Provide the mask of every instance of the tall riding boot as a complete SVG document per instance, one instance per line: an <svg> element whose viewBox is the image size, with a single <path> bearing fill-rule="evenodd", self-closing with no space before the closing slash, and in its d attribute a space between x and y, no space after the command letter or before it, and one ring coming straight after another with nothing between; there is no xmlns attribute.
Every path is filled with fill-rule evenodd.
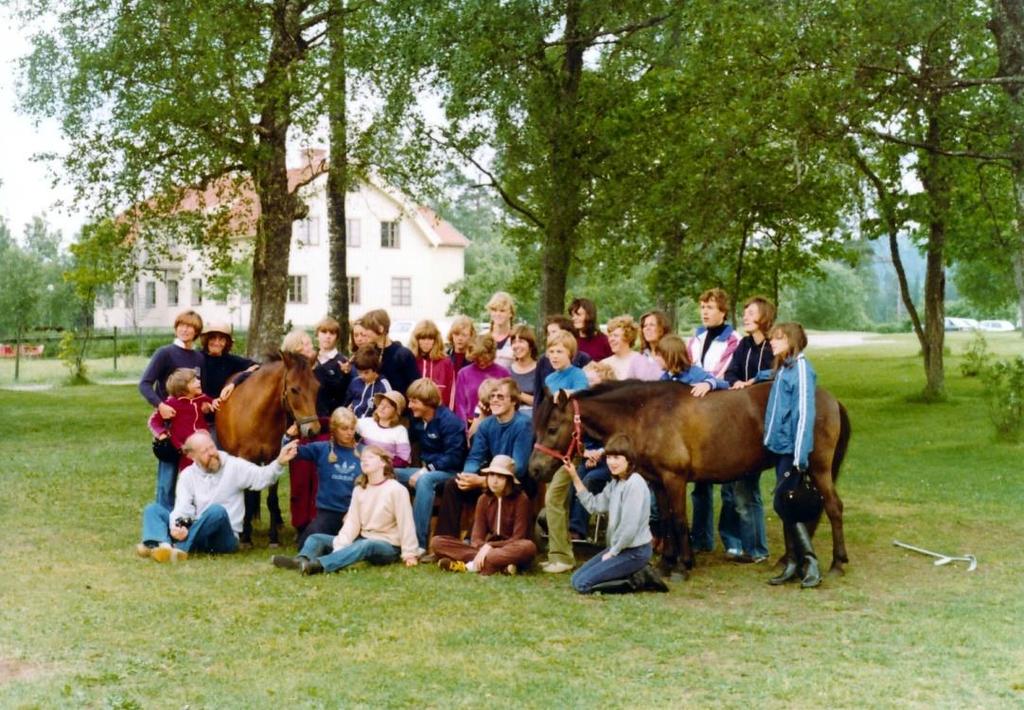
<svg viewBox="0 0 1024 710"><path fill-rule="evenodd" d="M810 535L806 527L803 523L797 523L794 527L796 535L796 541L801 550L803 558L806 562L806 567L801 584L801 588L812 588L818 586L821 582L821 577L818 562L812 544Z"/></svg>
<svg viewBox="0 0 1024 710"><path fill-rule="evenodd" d="M633 574L629 578L637 591L645 591L668 592L669 588L660 575L649 563Z"/></svg>
<svg viewBox="0 0 1024 710"><path fill-rule="evenodd" d="M799 562L801 555L798 547L797 536L793 525L784 522L784 535L787 554L787 560L785 568L779 575L768 580L768 583L772 585L780 585L790 581L796 578L798 574Z"/></svg>

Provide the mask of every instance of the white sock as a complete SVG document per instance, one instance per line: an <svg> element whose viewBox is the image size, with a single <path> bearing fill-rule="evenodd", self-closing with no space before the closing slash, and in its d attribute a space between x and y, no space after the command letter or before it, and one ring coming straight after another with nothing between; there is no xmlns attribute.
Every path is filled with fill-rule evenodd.
<svg viewBox="0 0 1024 710"><path fill-rule="evenodd" d="M467 572L476 573L477 569L475 565L475 561L470 561L466 566Z"/></svg>

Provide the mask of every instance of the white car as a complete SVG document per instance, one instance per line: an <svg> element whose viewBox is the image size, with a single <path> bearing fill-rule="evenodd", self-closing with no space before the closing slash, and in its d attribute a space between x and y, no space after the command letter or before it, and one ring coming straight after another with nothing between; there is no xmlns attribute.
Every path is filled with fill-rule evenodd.
<svg viewBox="0 0 1024 710"><path fill-rule="evenodd" d="M1015 330L1014 326L1010 321L1004 320L984 320L979 323L979 329L988 332L1010 332Z"/></svg>
<svg viewBox="0 0 1024 710"><path fill-rule="evenodd" d="M945 317L944 322L944 330L949 331L971 331L979 329L978 321L973 319L956 317Z"/></svg>

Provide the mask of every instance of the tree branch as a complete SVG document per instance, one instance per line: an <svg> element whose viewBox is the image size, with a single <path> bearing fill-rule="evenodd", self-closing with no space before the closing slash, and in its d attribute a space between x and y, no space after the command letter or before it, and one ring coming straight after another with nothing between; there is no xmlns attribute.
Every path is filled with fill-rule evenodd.
<svg viewBox="0 0 1024 710"><path fill-rule="evenodd" d="M618 39L601 42L599 44L610 44L621 40L641 30L660 24L670 17L671 13L662 15L654 16L643 21L608 30L597 29L585 36L568 37L543 43L543 47L551 47L567 45L574 45L593 46L598 38L613 34Z"/></svg>
<svg viewBox="0 0 1024 710"><path fill-rule="evenodd" d="M1011 161L1013 156L1006 154L987 154L966 150L960 151L948 150L923 142L906 139L885 132L867 128L852 129L853 133L872 136L891 143L924 150L934 154L950 157L963 158L969 158L990 161Z"/></svg>

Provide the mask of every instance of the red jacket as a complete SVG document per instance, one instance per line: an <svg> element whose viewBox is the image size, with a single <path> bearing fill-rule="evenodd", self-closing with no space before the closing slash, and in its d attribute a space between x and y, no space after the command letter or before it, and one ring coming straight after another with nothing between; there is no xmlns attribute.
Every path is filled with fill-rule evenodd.
<svg viewBox="0 0 1024 710"><path fill-rule="evenodd" d="M455 371L453 363L448 357L442 356L442 358L435 360L420 357L416 359L417 368L421 376L431 379L437 386L441 396L441 403L447 406L450 401L451 391L455 378Z"/></svg>
<svg viewBox="0 0 1024 710"><path fill-rule="evenodd" d="M163 402L175 410L176 414L172 419L164 421L161 417L158 409L154 411L149 420L149 426L155 437L165 432L169 433L172 442L179 451L188 437L198 430L208 430L209 427L202 409L204 404L212 403L213 399L205 393L193 399L174 397L169 397ZM192 460L186 456L182 455L179 460L179 472L191 464Z"/></svg>

